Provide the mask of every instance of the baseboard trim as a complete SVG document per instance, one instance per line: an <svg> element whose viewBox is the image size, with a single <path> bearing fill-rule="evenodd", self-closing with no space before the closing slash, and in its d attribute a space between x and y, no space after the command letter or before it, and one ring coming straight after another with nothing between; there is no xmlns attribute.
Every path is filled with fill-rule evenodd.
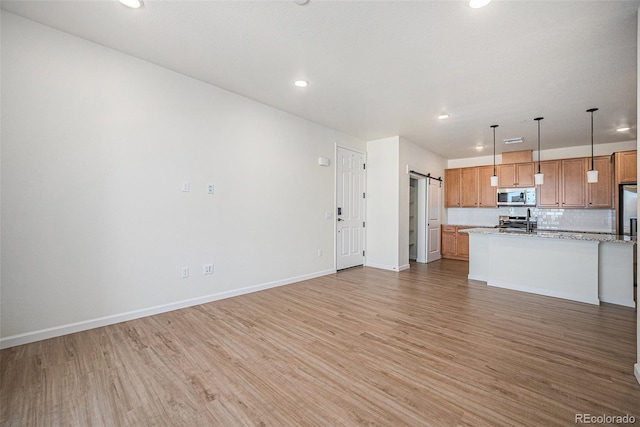
<svg viewBox="0 0 640 427"><path fill-rule="evenodd" d="M600 301L606 303L614 304L632 308L636 307L635 301L632 299L617 298L613 297L599 296Z"/></svg>
<svg viewBox="0 0 640 427"><path fill-rule="evenodd" d="M634 366L634 374L639 384L640 382L640 363L636 363Z"/></svg>
<svg viewBox="0 0 640 427"><path fill-rule="evenodd" d="M400 267L374 263L368 262L364 264L366 265L364 266L369 267L380 269L397 272L400 271Z"/></svg>
<svg viewBox="0 0 640 427"><path fill-rule="evenodd" d="M0 349L8 348L29 343L110 325L149 316L233 297L299 282L336 273L336 269L331 269L308 274L224 292L152 307L98 318L16 335L0 338Z"/></svg>
<svg viewBox="0 0 640 427"><path fill-rule="evenodd" d="M600 300L597 298L591 298L562 292L558 292L551 290L531 287L491 282L492 283L487 282L488 287L489 286L525 292L540 295L547 296L596 305L600 305Z"/></svg>

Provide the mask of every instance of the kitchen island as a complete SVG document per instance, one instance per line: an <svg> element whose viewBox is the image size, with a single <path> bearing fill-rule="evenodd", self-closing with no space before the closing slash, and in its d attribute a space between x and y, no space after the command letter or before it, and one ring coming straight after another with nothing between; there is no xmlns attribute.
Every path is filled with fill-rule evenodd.
<svg viewBox="0 0 640 427"><path fill-rule="evenodd" d="M460 231L469 233L469 279L485 281L488 285L594 304L606 302L635 308L633 286L633 254L636 237L571 232L537 231L529 233L486 228L473 228Z"/></svg>

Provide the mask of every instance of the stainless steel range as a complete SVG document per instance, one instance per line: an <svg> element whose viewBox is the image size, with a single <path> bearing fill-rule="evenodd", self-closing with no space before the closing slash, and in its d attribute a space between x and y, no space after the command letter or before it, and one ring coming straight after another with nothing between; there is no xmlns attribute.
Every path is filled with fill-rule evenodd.
<svg viewBox="0 0 640 427"><path fill-rule="evenodd" d="M513 231L518 231L529 232L537 230L537 220L531 220L530 214L527 216L499 216L499 224L495 227L502 229Z"/></svg>

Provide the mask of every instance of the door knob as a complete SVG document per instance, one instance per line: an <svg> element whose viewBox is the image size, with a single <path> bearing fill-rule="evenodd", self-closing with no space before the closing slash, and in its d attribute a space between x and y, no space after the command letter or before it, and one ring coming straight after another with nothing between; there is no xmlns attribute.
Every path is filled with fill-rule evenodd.
<svg viewBox="0 0 640 427"><path fill-rule="evenodd" d="M343 221L343 219L339 218L337 218L337 221Z"/></svg>

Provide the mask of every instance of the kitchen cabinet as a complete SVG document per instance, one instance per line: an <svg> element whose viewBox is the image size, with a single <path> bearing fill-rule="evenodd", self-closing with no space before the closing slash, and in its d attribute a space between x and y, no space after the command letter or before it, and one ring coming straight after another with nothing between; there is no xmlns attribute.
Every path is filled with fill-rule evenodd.
<svg viewBox="0 0 640 427"><path fill-rule="evenodd" d="M460 207L461 198L460 195L461 169L446 169L444 172L444 177L445 207Z"/></svg>
<svg viewBox="0 0 640 427"><path fill-rule="evenodd" d="M478 207L497 207L497 188L490 185L490 178L493 174L494 169L493 166L485 166L481 167L478 167Z"/></svg>
<svg viewBox="0 0 640 427"><path fill-rule="evenodd" d="M637 150L631 150L633 151L616 152L614 156L615 170L615 180L616 184L627 183L637 183Z"/></svg>
<svg viewBox="0 0 640 427"><path fill-rule="evenodd" d="M534 179L535 169L535 164L532 162L527 162L525 163L503 164L497 166L498 182L498 186L502 188L511 188L534 187L535 183Z"/></svg>
<svg viewBox="0 0 640 427"><path fill-rule="evenodd" d="M469 257L469 238L467 233L458 232L460 230L474 227L467 226L443 225L441 228L441 252L442 258L451 259L464 260L468 261Z"/></svg>
<svg viewBox="0 0 640 427"><path fill-rule="evenodd" d="M587 208L612 208L614 203L613 178L612 164L610 156L600 156L594 158L594 169L598 171L598 183L587 183ZM587 159L588 168L590 169L590 163L591 159Z"/></svg>
<svg viewBox="0 0 640 427"><path fill-rule="evenodd" d="M444 258L456 257L457 253L456 226L443 225L441 228L441 256Z"/></svg>
<svg viewBox="0 0 640 427"><path fill-rule="evenodd" d="M610 156L600 156L594 158L595 169L599 171L599 183L587 184L586 170L590 168L590 158L582 158L544 161L540 163L540 169L544 176L544 185L537 185L537 208L611 208L613 204L613 198L612 169Z"/></svg>
<svg viewBox="0 0 640 427"><path fill-rule="evenodd" d="M561 177L560 188L561 202L560 207L566 208L577 207L586 207L586 187L587 179L586 174L588 165L587 158L577 158L575 159L565 159L561 160Z"/></svg>
<svg viewBox="0 0 640 427"><path fill-rule="evenodd" d="M537 169L537 162L518 163L497 165L496 170L499 180L499 187L512 188L537 187L537 208L586 208L609 209L615 207L615 191L617 179L624 179L620 182L635 182L636 176L630 172L635 171L636 159L636 151L615 153L613 165L610 156L598 156L594 158L594 168L599 171L599 183L587 184L586 172L590 167L591 158L578 158L540 161L540 170L544 175L544 184L535 186L534 175ZM490 178L493 174L493 166L474 167L450 169L445 169L445 207L496 207L496 187L490 187Z"/></svg>
<svg viewBox="0 0 640 427"><path fill-rule="evenodd" d="M493 166L483 166L479 167L474 167L450 169L445 170L444 177L445 207L496 207L496 188L490 186L490 178L493 174Z"/></svg>
<svg viewBox="0 0 640 427"><path fill-rule="evenodd" d="M560 160L553 160L551 161L544 161L540 162L540 170L544 175L544 184L537 186L537 206L544 208L558 208L560 204L560 196L559 192L560 186Z"/></svg>
<svg viewBox="0 0 640 427"><path fill-rule="evenodd" d="M460 207L477 207L478 203L478 167L473 167L471 168L464 168L460 170Z"/></svg>
<svg viewBox="0 0 640 427"><path fill-rule="evenodd" d="M465 228L472 228L470 227L457 227L456 238L457 242L457 254L460 259L469 261L469 235L470 234L458 231Z"/></svg>

